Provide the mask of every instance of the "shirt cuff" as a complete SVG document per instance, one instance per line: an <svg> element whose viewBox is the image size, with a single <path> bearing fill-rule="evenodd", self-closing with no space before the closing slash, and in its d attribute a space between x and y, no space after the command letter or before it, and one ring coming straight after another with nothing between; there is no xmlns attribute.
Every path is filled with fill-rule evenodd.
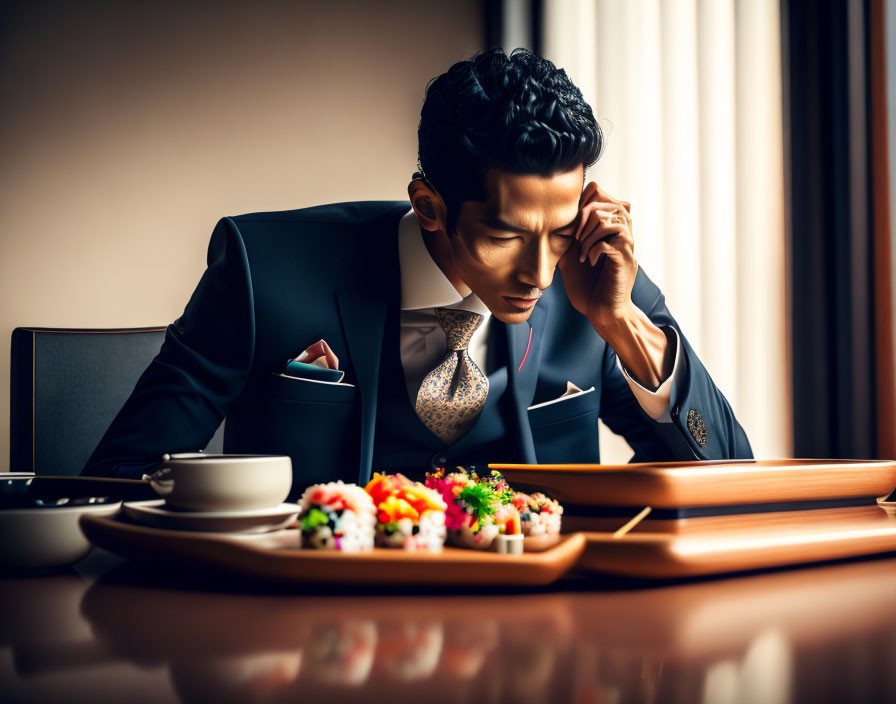
<svg viewBox="0 0 896 704"><path fill-rule="evenodd" d="M651 392L632 378L617 356L616 361L618 367L626 379L636 399L647 414L657 422L666 423L672 423L669 407L681 372L681 343L679 334L675 328L670 326L665 326L661 329L668 329L673 331L676 342L675 360L672 373L659 387L655 392Z"/></svg>

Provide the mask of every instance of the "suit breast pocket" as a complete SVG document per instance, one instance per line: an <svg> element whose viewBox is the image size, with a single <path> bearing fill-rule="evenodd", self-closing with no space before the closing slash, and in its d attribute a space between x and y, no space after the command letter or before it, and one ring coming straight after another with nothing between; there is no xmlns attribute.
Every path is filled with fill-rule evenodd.
<svg viewBox="0 0 896 704"><path fill-rule="evenodd" d="M292 459L293 485L290 496L294 501L308 485L341 479L347 482L358 482L358 429L359 409L357 389L349 384L320 382L271 374L261 381L258 391L241 411L232 424L228 415L228 427L233 441L228 451L289 455Z"/></svg>
<svg viewBox="0 0 896 704"><path fill-rule="evenodd" d="M356 395L356 387L350 384L322 381L292 377L272 373L265 378L262 387L262 394L284 400L302 403L352 403Z"/></svg>
<svg viewBox="0 0 896 704"><path fill-rule="evenodd" d="M533 407L528 410L528 416L538 462L547 464L574 463L599 463L599 449L597 420L599 412L599 396L593 388L583 392Z"/></svg>
<svg viewBox="0 0 896 704"><path fill-rule="evenodd" d="M267 396L271 396L287 401L294 401L298 403L350 403L355 400L356 389L353 385L313 379L302 379L282 374L269 374L262 385L262 393Z"/></svg>

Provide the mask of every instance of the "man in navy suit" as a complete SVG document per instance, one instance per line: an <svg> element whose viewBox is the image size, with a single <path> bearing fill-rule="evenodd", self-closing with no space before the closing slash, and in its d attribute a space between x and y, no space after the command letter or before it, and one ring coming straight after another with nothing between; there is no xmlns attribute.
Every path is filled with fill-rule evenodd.
<svg viewBox="0 0 896 704"><path fill-rule="evenodd" d="M599 462L597 417L628 440L638 461L752 458L747 437L667 308L663 296L635 261L630 205L585 180L585 171L600 155L604 139L589 106L562 70L522 49L507 55L497 48L455 65L428 85L418 132L420 164L408 188L409 202L361 202L222 218L211 237L207 268L182 316L168 327L164 344L87 463L83 474L138 477L158 466L161 454L204 448L225 415L225 452L290 454L294 468L294 495L310 483L336 479L365 483L373 470L397 470L418 476L433 466L498 462ZM298 360L345 371L339 382L284 369L304 349Z"/></svg>

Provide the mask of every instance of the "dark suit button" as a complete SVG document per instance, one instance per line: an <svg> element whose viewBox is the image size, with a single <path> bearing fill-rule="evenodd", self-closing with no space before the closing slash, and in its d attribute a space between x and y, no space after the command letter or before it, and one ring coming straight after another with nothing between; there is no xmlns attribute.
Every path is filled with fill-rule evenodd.
<svg viewBox="0 0 896 704"><path fill-rule="evenodd" d="M702 417L696 409L690 409L688 413L687 423L688 429L691 435L700 447L704 447L708 440L708 431Z"/></svg>

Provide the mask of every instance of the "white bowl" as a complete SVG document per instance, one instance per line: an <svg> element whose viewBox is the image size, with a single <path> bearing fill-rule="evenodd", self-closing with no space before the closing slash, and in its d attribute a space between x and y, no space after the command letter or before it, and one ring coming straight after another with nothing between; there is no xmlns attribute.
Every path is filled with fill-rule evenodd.
<svg viewBox="0 0 896 704"><path fill-rule="evenodd" d="M291 459L287 456L189 453L164 455L162 468L148 477L151 485L170 507L196 511L244 511L273 508L283 503L288 496L292 483Z"/></svg>
<svg viewBox="0 0 896 704"><path fill-rule="evenodd" d="M37 570L70 565L85 557L92 547L79 527L79 516L86 514L98 515L115 513L120 508L120 502L112 503L32 508L0 509L0 534L3 538L0 542L0 567L4 570Z"/></svg>

